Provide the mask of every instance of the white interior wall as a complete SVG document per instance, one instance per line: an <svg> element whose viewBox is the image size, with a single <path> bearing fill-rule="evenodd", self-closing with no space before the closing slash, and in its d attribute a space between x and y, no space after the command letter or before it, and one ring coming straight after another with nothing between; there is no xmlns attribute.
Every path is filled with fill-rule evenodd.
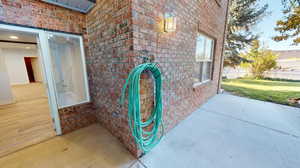
<svg viewBox="0 0 300 168"><path fill-rule="evenodd" d="M5 59L4 55L2 55L2 51L0 47L0 105L9 104L13 103L14 99L10 84L9 77L6 66Z"/></svg>
<svg viewBox="0 0 300 168"><path fill-rule="evenodd" d="M29 82L28 76L27 73L26 66L24 61L24 57L36 57L37 59L37 51L36 49L32 49L12 48L4 48L2 53L5 57L5 59L6 65L10 80L10 84L13 85L24 84L28 84ZM39 66L36 66L39 70L36 71L36 73L41 72ZM37 76L40 76L41 78L41 74ZM37 81L42 79L37 78L39 79Z"/></svg>
<svg viewBox="0 0 300 168"><path fill-rule="evenodd" d="M33 58L31 59L32 63L33 73L34 71L34 77L36 82L42 82L43 80L41 69L41 67L38 57Z"/></svg>

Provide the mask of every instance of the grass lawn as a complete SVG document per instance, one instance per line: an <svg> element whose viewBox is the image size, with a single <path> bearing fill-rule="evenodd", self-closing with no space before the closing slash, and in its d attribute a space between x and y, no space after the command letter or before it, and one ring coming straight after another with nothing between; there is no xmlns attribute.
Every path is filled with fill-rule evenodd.
<svg viewBox="0 0 300 168"><path fill-rule="evenodd" d="M288 81L265 80L245 79L225 79L222 83L222 88L226 91L230 92L236 95L242 96L265 101L268 101L281 104L296 106L296 104L292 104L288 102L289 97L290 98L300 98L300 82Z"/></svg>

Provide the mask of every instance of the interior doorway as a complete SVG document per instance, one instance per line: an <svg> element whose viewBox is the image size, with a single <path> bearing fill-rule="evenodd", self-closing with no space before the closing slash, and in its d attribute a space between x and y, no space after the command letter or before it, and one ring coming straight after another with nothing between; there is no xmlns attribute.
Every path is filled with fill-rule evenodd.
<svg viewBox="0 0 300 168"><path fill-rule="evenodd" d="M30 57L24 57L24 60L26 67L28 78L30 83L34 83L35 82L35 78L32 64L32 58Z"/></svg>
<svg viewBox="0 0 300 168"><path fill-rule="evenodd" d="M82 36L77 35L43 30L10 25L0 24L0 116L0 157L29 145L45 140L56 135L61 135L62 132L58 110L67 107L89 102L90 98L88 84L83 42Z"/></svg>
<svg viewBox="0 0 300 168"><path fill-rule="evenodd" d="M43 72L44 71L42 62L43 59L41 54L42 52L38 44L39 38L39 34L35 33L3 29L0 28L0 94L0 157L23 148L30 145L35 144L48 139L56 135L55 124L53 123L51 107L49 103L49 97L47 83L48 83Z"/></svg>

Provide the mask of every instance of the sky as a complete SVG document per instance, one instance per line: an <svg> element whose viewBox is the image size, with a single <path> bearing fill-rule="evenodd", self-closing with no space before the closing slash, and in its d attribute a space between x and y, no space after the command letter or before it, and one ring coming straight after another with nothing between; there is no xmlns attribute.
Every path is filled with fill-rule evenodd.
<svg viewBox="0 0 300 168"><path fill-rule="evenodd" d="M272 37L278 34L274 29L276 25L277 20L281 19L284 16L282 12L283 7L281 3L281 0L261 0L260 4L262 5L266 3L269 5L268 12L270 12L270 14L264 17L262 21L261 21L255 26L254 31L260 34L260 39L266 47L272 50L288 50L299 49L300 51L300 45L296 46L292 46L292 40L283 41L281 42L277 42L272 40Z"/></svg>

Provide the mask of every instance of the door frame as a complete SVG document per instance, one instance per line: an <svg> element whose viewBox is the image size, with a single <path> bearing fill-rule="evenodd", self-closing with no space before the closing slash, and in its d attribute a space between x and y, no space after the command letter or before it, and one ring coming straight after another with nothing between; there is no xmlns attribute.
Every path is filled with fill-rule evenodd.
<svg viewBox="0 0 300 168"><path fill-rule="evenodd" d="M40 29L29 28L25 27L12 25L2 24L0 22L0 29L10 30L22 32L32 33L37 35L38 39L37 38L37 43L39 50L39 56L40 60L39 61L41 65L42 69L43 77L43 82L46 86L47 89L48 101L50 109L50 114L54 122L54 124L55 130L57 135L61 135L62 133L57 103L55 92L55 86L53 78L53 74L51 70L51 63L50 52L47 37L48 39L47 32L47 31Z"/></svg>

